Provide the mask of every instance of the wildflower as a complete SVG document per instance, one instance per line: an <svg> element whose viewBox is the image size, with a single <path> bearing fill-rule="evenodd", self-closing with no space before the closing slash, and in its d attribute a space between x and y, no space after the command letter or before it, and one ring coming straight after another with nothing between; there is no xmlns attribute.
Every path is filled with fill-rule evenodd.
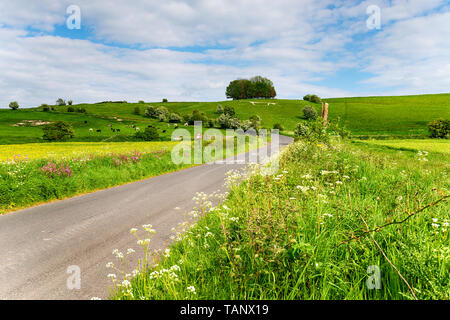
<svg viewBox="0 0 450 320"><path fill-rule="evenodd" d="M117 279L116 278L116 275L114 274L108 274L107 277L113 280Z"/></svg>
<svg viewBox="0 0 450 320"><path fill-rule="evenodd" d="M127 255L131 254L135 252L135 250L131 248L130 247L127 251Z"/></svg>
<svg viewBox="0 0 450 320"><path fill-rule="evenodd" d="M130 228L130 234L136 234L137 230L136 228L132 228L131 230Z"/></svg>
<svg viewBox="0 0 450 320"><path fill-rule="evenodd" d="M97 297L92 297L91 300L103 300L101 298Z"/></svg>
<svg viewBox="0 0 450 320"><path fill-rule="evenodd" d="M166 258L170 257L170 249L166 249L164 253L164 257L166 257Z"/></svg>
<svg viewBox="0 0 450 320"><path fill-rule="evenodd" d="M126 287L131 287L131 285L130 281L126 280L123 280L121 284L123 287L128 288Z"/></svg>
<svg viewBox="0 0 450 320"><path fill-rule="evenodd" d="M135 277L140 274L140 271L138 269L134 269L132 272L133 277Z"/></svg>
<svg viewBox="0 0 450 320"><path fill-rule="evenodd" d="M344 183L340 181L339 181L334 182L338 185L340 185Z"/></svg>
<svg viewBox="0 0 450 320"><path fill-rule="evenodd" d="M191 286L187 287L187 290L192 293L195 294L196 294L196 291L194 286Z"/></svg>
<svg viewBox="0 0 450 320"><path fill-rule="evenodd" d="M106 268L113 268L114 266L115 265L111 262L109 262L106 264Z"/></svg>

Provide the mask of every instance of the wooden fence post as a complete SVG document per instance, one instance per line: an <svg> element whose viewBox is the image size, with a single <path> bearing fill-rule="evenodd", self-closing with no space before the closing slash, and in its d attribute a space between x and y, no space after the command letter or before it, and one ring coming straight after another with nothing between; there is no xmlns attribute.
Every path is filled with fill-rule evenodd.
<svg viewBox="0 0 450 320"><path fill-rule="evenodd" d="M328 109L328 103L322 103L322 113L321 115L323 119L323 125L325 126L327 125Z"/></svg>

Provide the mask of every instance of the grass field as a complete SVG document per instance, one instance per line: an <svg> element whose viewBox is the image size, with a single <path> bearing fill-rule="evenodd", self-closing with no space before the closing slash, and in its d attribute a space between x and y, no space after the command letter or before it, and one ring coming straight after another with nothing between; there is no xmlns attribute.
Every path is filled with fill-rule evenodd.
<svg viewBox="0 0 450 320"><path fill-rule="evenodd" d="M364 143L376 145L387 146L395 149L402 150L411 150L432 152L436 152L441 153L450 154L450 140L434 139L422 139L418 140L414 139L404 139L402 140L370 140Z"/></svg>
<svg viewBox="0 0 450 320"><path fill-rule="evenodd" d="M179 142L62 142L58 143L34 143L14 145L0 145L0 214L53 200L65 198L159 175L195 165L194 158L194 145L190 142L182 142L186 146L183 151L190 150L191 159L189 163L176 164L172 158L172 150ZM228 136L225 140L203 141L203 146L199 150L205 150L203 161L208 161L205 154L211 155L211 159L216 160L221 159L220 154L215 152L215 143L218 143L218 148L223 148L222 157L226 157L226 139L236 139ZM252 142L247 140L244 148L238 150L237 143L231 152L238 153L253 149L265 143L262 138Z"/></svg>
<svg viewBox="0 0 450 320"><path fill-rule="evenodd" d="M198 222L181 224L174 234L174 241L167 251L158 253L150 252L146 263L141 261L141 267L156 262L148 269L142 268L134 272L134 277L123 278L125 273L120 266L112 269L111 298L116 299L371 299L450 299L450 260L448 224L450 220L450 209L447 200L450 188L450 170L447 156L439 153L429 155L426 162L413 151L400 152L381 146L335 142L328 144L318 144L299 141L288 147L281 157L280 170L276 176L264 176L254 172L248 177L235 173L230 176L232 188L226 200L221 196L200 194L196 197L197 209L190 213ZM139 239L151 238L151 226L137 227L132 232ZM120 254L112 263L121 266ZM219 198L219 206L213 207L211 201ZM142 241L144 253L149 243Z"/></svg>
<svg viewBox="0 0 450 320"><path fill-rule="evenodd" d="M237 118L245 121L254 115L259 115L262 119L262 126L269 129L276 123L282 124L288 134L293 132L297 123L302 120L302 108L306 105L313 105L320 114L320 105L300 100L244 100L213 102L179 102L157 103L103 103L74 105L75 109L81 107L86 109L87 114L70 113L66 112L68 106L60 107L56 106L56 112L42 112L40 108L24 109L15 111L0 109L0 144L14 144L36 142L42 142L42 131L40 127L27 124L25 120L38 120L47 121L64 120L70 122L74 127L76 135L73 141L129 141L131 136L136 131L128 126L133 125L144 127L151 124L157 127L163 140L169 140L174 127L170 125L147 118L143 115L147 105L166 106L170 111L185 115L197 109L206 113L209 118L215 119L219 116L215 112L218 105L235 107ZM392 137L409 138L417 137L422 138L427 136L427 123L434 119L450 117L450 94L406 96L392 97L370 97L326 99L330 106L329 117L332 122L340 119L355 136L363 138L371 137L380 138L388 138ZM136 106L140 107L141 115L133 114ZM121 130L113 134L108 125ZM23 122L25 126L14 126ZM95 132L89 132L90 127ZM100 128L100 133L95 131Z"/></svg>
<svg viewBox="0 0 450 320"><path fill-rule="evenodd" d="M34 160L39 159L58 160L65 159L82 158L105 155L113 153L126 153L138 150L142 153L146 153L162 151L170 151L177 142L89 142L53 142L55 143L36 144L36 143L12 145L0 145L0 161L10 161L16 158Z"/></svg>

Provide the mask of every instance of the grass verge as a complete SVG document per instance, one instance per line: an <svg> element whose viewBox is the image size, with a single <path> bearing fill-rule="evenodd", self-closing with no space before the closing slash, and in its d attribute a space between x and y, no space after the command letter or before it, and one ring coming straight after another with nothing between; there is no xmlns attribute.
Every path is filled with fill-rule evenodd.
<svg viewBox="0 0 450 320"><path fill-rule="evenodd" d="M359 145L337 142L329 144L297 142L286 149L281 156L279 173L274 176L263 176L256 171L248 176L232 173L228 179L231 189L225 200L213 208L210 196L201 194L195 199L199 205L192 213L196 222L182 224L174 236L175 240L165 252L148 252L148 245L154 232L149 225L144 226L144 240L138 240L146 253L146 258L132 275L126 275L118 268L119 277L115 274L109 275L113 280L111 298L116 299L415 299L450 299L450 256L448 226L450 218L448 201L450 181L448 160L444 155L430 153L425 160L415 152L401 152L377 146ZM131 229L138 239L142 237L139 230ZM117 258L122 261L123 255L116 253Z"/></svg>

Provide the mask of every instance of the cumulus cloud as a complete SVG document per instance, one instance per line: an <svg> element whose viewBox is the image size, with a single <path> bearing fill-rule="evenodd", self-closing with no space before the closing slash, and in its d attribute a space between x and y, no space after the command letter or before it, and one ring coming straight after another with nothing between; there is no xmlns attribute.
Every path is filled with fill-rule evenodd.
<svg viewBox="0 0 450 320"><path fill-rule="evenodd" d="M235 78L262 75L274 80L279 98L300 98L306 93L315 93L325 97L370 94L372 87L378 87L376 91L410 93L420 89L429 92L445 90L448 86L450 48L447 39L449 24L449 7L446 1L392 0L349 1L339 0L282 0L278 1L256 0L225 0L159 1L155 0L117 1L63 1L43 0L36 2L17 0L0 2L0 108L13 100L29 106L53 102L59 97L86 102L109 100L159 100L164 97L174 100L222 100L227 83ZM82 40L59 36L57 28L65 25L67 7L73 3L81 7L82 29L87 31ZM327 83L326 79L345 69L368 74L367 79L356 84L366 91L354 91L351 83ZM367 5L378 4L382 11L382 30L370 32L365 25Z"/></svg>

